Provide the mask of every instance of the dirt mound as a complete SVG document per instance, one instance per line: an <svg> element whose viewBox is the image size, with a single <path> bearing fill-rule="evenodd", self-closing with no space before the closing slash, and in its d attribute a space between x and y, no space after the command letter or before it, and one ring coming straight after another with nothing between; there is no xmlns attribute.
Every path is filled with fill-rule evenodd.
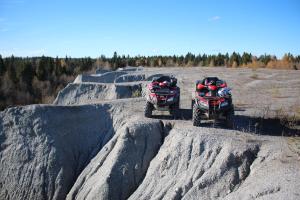
<svg viewBox="0 0 300 200"><path fill-rule="evenodd" d="M148 72L149 73L136 73L126 74L122 75L117 78L116 77L115 83L134 82L141 81L151 81L155 78L159 78L161 76L165 74L160 74Z"/></svg>
<svg viewBox="0 0 300 200"><path fill-rule="evenodd" d="M137 67L127 66L128 67L118 68L117 71L125 71L130 72L143 71L144 69L145 68L141 66Z"/></svg>
<svg viewBox="0 0 300 200"><path fill-rule="evenodd" d="M281 176L288 177L294 184L296 180L293 176L299 177L300 173L297 168L296 162L294 165L284 164L278 157L283 152L271 146L268 142L272 142L274 146L281 145L271 139L267 142L254 136L245 134L240 136L240 132L233 133L232 131L219 130L215 130L207 128L199 129L193 129L186 127L179 126L172 129L157 155L152 161L150 165L145 178L137 190L133 193L129 199L214 199L218 198L237 199L250 199L262 196L266 198L285 199L285 195L297 190L298 185L290 185L288 180ZM290 199L296 198L296 194L292 194Z"/></svg>
<svg viewBox="0 0 300 200"><path fill-rule="evenodd" d="M104 69L97 69L95 73L96 74L103 74L107 72L110 72L112 70Z"/></svg>
<svg viewBox="0 0 300 200"><path fill-rule="evenodd" d="M115 136L98 154L90 163L81 174L68 195L67 199L127 199L132 192L138 187L144 176L148 168L149 163L156 154L163 140L164 134L163 124L156 121L147 120L142 122L140 121L129 124L118 130Z"/></svg>
<svg viewBox="0 0 300 200"><path fill-rule="evenodd" d="M64 89L59 92L53 104L60 105L65 105L84 104L96 102L103 100L111 100L116 99L136 97L141 96L142 92L142 83L124 84L105 84L83 83L72 83L67 85Z"/></svg>
<svg viewBox="0 0 300 200"><path fill-rule="evenodd" d="M71 107L43 106L34 105L31 106L12 108L0 113L0 133L1 143L0 156L1 160L0 177L0 199L63 199L72 186L77 177L87 164L108 140L113 134L114 130L112 127L113 122L109 112L110 105Z"/></svg>
<svg viewBox="0 0 300 200"><path fill-rule="evenodd" d="M156 77L159 77L163 74L157 74L152 72L147 74L138 71L137 73L131 73L131 67L127 70L108 72L98 75L80 75L76 78L74 82L69 84L62 90L58 94L53 104L60 105L64 105L85 104L97 102L105 100L109 100L126 98L137 97L143 96L145 92L147 81L151 80Z"/></svg>
<svg viewBox="0 0 300 200"><path fill-rule="evenodd" d="M113 71L111 72L106 72L102 74L90 75L85 74L79 75L77 77L74 81L74 83L93 82L98 83L114 83L116 78L117 78L122 75L129 73L125 71Z"/></svg>
<svg viewBox="0 0 300 200"><path fill-rule="evenodd" d="M142 72L144 70L143 67L127 67L123 68L120 68L116 71L111 71L103 69L100 70L100 69L96 71L96 74L84 74L78 75L74 81L74 83L94 82L95 83L115 83L117 79L121 76L133 74ZM124 80L119 82L130 82L132 81L128 81Z"/></svg>
<svg viewBox="0 0 300 200"><path fill-rule="evenodd" d="M128 166L132 169L131 164L136 162L140 168L135 171L136 178L129 173L127 179L138 181L143 177L150 161L157 152L162 140L163 126L158 120L143 121L132 123L128 117L129 113L123 112L122 104L110 105L105 104L101 105L69 106L43 106L37 105L22 107L12 108L0 113L0 156L1 160L0 177L0 199L64 199L74 184L78 176L82 173L80 177L84 177L87 173L90 177L89 166L94 167L99 164L92 161L85 171L84 169L93 157L96 162L100 158L103 162L103 169L99 165L99 170L105 173L110 169L111 175L118 183L118 167L128 161ZM112 139L103 151L100 151L102 147L113 137ZM139 185L129 185L130 188L134 188ZM134 146L126 144L132 142L136 145ZM107 159L104 159L103 154L107 154ZM123 195L126 195L126 190L124 190ZM128 156L133 159L127 160ZM113 185L109 184L112 189ZM116 138L112 136L116 134Z"/></svg>
<svg viewBox="0 0 300 200"><path fill-rule="evenodd" d="M145 79L146 81L145 74L129 74L131 75L124 74L126 75L119 76L115 81L117 83L130 82L141 81L145 81Z"/></svg>

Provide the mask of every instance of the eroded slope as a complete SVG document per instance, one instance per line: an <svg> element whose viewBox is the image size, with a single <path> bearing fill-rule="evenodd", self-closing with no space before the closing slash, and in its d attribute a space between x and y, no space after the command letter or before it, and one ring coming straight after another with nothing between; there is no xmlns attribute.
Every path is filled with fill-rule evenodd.
<svg viewBox="0 0 300 200"><path fill-rule="evenodd" d="M227 130L207 128L191 128L179 125L175 126L166 138L164 143L157 155L153 160L150 165L144 180L137 190L133 193L129 199L222 199L226 198L231 199L252 199L258 197L281 199L296 199L298 195L297 189L300 185L297 181L295 177L300 177L299 166L299 161L293 160L297 158L292 152L288 151L285 144L279 149L282 143L275 138L269 137L264 137L260 138L255 136L240 132L235 132ZM292 163L286 161L287 156L289 156L289 161L293 161Z"/></svg>

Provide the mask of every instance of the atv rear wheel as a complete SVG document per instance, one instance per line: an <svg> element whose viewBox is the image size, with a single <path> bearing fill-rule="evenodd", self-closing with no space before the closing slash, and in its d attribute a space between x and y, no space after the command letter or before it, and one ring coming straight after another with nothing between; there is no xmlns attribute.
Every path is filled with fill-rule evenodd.
<svg viewBox="0 0 300 200"><path fill-rule="evenodd" d="M192 122L193 120L193 126L200 126L201 124L201 113L197 105L195 103L193 106L193 117Z"/></svg>
<svg viewBox="0 0 300 200"><path fill-rule="evenodd" d="M148 101L147 101L145 106L144 109L144 116L148 118L151 118L152 116L153 107L152 103L151 103Z"/></svg>
<svg viewBox="0 0 300 200"><path fill-rule="evenodd" d="M178 99L176 103L169 107L169 111L170 115L171 115L175 118L173 119L178 119L180 116L180 97L178 97Z"/></svg>
<svg viewBox="0 0 300 200"><path fill-rule="evenodd" d="M172 115L174 118L175 119L179 118L180 116L179 102L178 102L173 105L169 107L169 111L170 115Z"/></svg>
<svg viewBox="0 0 300 200"><path fill-rule="evenodd" d="M179 110L180 109L175 108L172 109L172 108L169 108L173 110L171 110L169 111L170 115L172 115L174 119L178 119L179 117L179 113L180 115Z"/></svg>
<svg viewBox="0 0 300 200"><path fill-rule="evenodd" d="M176 109L179 109L180 107L180 97L178 97L177 101L174 105L175 110Z"/></svg>
<svg viewBox="0 0 300 200"><path fill-rule="evenodd" d="M232 110L228 112L226 116L226 120L225 121L227 128L233 128L234 126L234 111Z"/></svg>

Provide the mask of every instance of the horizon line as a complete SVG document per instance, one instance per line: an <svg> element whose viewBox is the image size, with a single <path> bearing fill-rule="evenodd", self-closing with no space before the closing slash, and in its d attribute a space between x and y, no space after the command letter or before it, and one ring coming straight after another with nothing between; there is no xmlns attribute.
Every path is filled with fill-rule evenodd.
<svg viewBox="0 0 300 200"><path fill-rule="evenodd" d="M244 51L241 53L237 51L233 51L232 53L227 52L225 53L218 52L220 53L210 53L212 54L206 53L196 53L188 52L184 54L155 54L147 55L137 54L133 55L127 54L120 54L116 51L112 54L117 53L118 56L123 57L123 56L132 58L133 57L171 57L175 56L178 57L185 56L189 54L191 54L197 56L201 55L212 56L224 55L228 54L229 56L233 54L234 53L238 54L241 56L245 53L246 53L259 58L261 56L269 56L278 58L282 58L286 55L293 55L291 56L296 57L300 56L300 53L292 54L294 53L288 52L284 53L282 56L278 56L274 54L265 53L261 54L252 54L254 53ZM90 58L95 59L99 58L103 56L106 58L113 58L113 54L112 56L108 56L104 54L100 54L100 55L95 57L89 56L72 56L67 54L64 56L57 56L59 55L53 56L44 54L40 55L31 55L23 56L11 54L12 55L2 55L0 52L0 56L3 58L15 57L16 58L32 58L39 57L66 58L66 57L71 58Z"/></svg>

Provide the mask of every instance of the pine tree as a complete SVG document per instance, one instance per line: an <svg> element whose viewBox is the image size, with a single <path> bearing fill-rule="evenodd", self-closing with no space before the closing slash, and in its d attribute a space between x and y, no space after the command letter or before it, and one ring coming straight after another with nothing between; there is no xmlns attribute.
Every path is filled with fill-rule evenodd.
<svg viewBox="0 0 300 200"><path fill-rule="evenodd" d="M38 65L36 69L36 75L39 80L46 80L47 75L46 70L46 58L43 56L42 56L40 61L39 61Z"/></svg>
<svg viewBox="0 0 300 200"><path fill-rule="evenodd" d="M17 82L17 79L15 67L15 59L13 55L10 58L6 59L7 63L6 65L7 67L7 72L10 79L11 80L15 83Z"/></svg>
<svg viewBox="0 0 300 200"><path fill-rule="evenodd" d="M1 55L0 56L0 76L2 76L6 70L4 63L4 62Z"/></svg>
<svg viewBox="0 0 300 200"><path fill-rule="evenodd" d="M229 61L230 65L231 66L235 65L236 66L240 66L241 62L241 56L237 53L235 52L234 51L230 57Z"/></svg>
<svg viewBox="0 0 300 200"><path fill-rule="evenodd" d="M247 65L248 62L249 64L252 60L252 55L248 53L244 52L242 56L242 64Z"/></svg>

